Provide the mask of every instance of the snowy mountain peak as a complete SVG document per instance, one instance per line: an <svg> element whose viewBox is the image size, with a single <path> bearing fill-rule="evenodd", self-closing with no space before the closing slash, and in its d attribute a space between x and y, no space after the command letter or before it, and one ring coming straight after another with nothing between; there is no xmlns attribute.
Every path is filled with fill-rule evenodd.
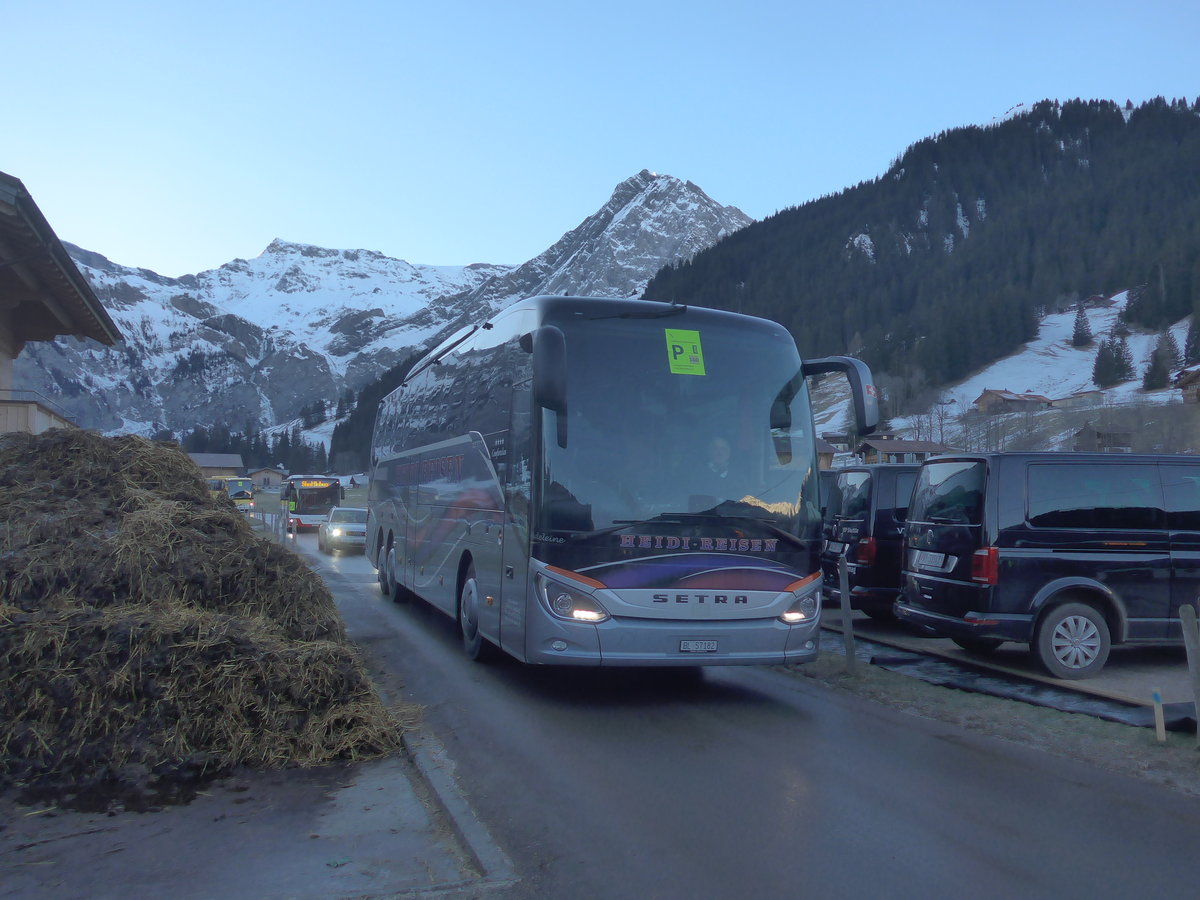
<svg viewBox="0 0 1200 900"><path fill-rule="evenodd" d="M736 207L720 205L693 183L645 170L619 183L605 205L541 254L501 277L486 282L457 303L461 315L483 308L498 310L521 297L542 294L573 294L620 297L640 295L651 277L665 264L685 259L754 221Z"/></svg>
<svg viewBox="0 0 1200 900"><path fill-rule="evenodd" d="M463 319L478 319L523 297L543 292L626 296L638 293L661 266L691 255L752 220L739 210L716 203L694 184L644 170L620 183L604 206L543 253L518 268L480 263L463 266L416 265L369 250L332 249L275 238L257 258L233 260L214 269L174 279L112 263L98 253L67 247L124 334L125 343L109 350L72 340L31 344L15 363L16 384L50 397L85 426L112 432L131 431L148 434L164 426L177 432L216 423L265 428L290 420L315 400L332 401L367 384Z"/></svg>

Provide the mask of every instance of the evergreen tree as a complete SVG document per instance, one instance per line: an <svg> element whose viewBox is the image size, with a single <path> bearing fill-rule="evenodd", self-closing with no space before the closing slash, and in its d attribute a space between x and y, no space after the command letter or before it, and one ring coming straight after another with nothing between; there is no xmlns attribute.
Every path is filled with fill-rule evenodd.
<svg viewBox="0 0 1200 900"><path fill-rule="evenodd" d="M1170 372L1164 355L1156 351L1151 354L1144 373L1142 384L1145 390L1157 390L1168 386Z"/></svg>
<svg viewBox="0 0 1200 900"><path fill-rule="evenodd" d="M1180 363L1178 345L1169 329L1161 334L1149 359L1143 378L1143 388L1147 390L1156 390L1166 387L1170 382L1172 373Z"/></svg>
<svg viewBox="0 0 1200 900"><path fill-rule="evenodd" d="M1191 321L1185 343L1183 358L1184 365L1191 365L1200 361L1200 315L1194 312Z"/></svg>
<svg viewBox="0 0 1200 900"><path fill-rule="evenodd" d="M1074 325L1072 340L1072 346L1077 347L1084 347L1091 346L1094 340L1089 323L1082 304L1081 303L1077 309Z"/></svg>
<svg viewBox="0 0 1200 900"><path fill-rule="evenodd" d="M1114 353L1116 360L1116 373L1119 381L1127 381L1135 376L1132 354L1128 345L1126 336L1122 335L1114 345Z"/></svg>
<svg viewBox="0 0 1200 900"><path fill-rule="evenodd" d="M1169 329L1162 334L1157 343L1155 350L1156 353L1163 353L1168 368L1171 372L1180 367L1182 359L1178 344L1172 332Z"/></svg>
<svg viewBox="0 0 1200 900"><path fill-rule="evenodd" d="M1100 343L1094 364L1092 376L1092 381L1101 389L1110 388L1121 381L1117 374L1117 360L1113 342L1111 338L1106 338Z"/></svg>

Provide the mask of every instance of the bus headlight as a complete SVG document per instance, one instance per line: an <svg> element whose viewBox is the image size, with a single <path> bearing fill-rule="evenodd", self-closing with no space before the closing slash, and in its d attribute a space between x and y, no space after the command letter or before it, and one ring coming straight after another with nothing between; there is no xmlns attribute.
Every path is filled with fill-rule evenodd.
<svg viewBox="0 0 1200 900"><path fill-rule="evenodd" d="M544 606L556 617L575 622L598 623L607 620L610 616L597 601L583 591L551 580L539 575L536 579L536 590Z"/></svg>
<svg viewBox="0 0 1200 900"><path fill-rule="evenodd" d="M819 577L813 583L804 590L784 613L779 616L780 621L790 625L800 624L815 619L819 610L820 587L821 583Z"/></svg>

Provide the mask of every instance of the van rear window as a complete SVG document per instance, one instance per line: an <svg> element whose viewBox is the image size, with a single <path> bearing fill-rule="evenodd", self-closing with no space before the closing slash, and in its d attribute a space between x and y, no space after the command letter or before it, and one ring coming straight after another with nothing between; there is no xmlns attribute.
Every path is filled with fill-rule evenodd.
<svg viewBox="0 0 1200 900"><path fill-rule="evenodd" d="M860 518L865 516L870 508L871 490L871 475L867 472L849 472L840 474L838 482L841 493L841 502L839 514L845 518Z"/></svg>
<svg viewBox="0 0 1200 900"><path fill-rule="evenodd" d="M938 524L957 524L978 525L982 519L983 494L986 471L983 461L945 461L925 464L919 472L908 514L909 521L928 522Z"/></svg>

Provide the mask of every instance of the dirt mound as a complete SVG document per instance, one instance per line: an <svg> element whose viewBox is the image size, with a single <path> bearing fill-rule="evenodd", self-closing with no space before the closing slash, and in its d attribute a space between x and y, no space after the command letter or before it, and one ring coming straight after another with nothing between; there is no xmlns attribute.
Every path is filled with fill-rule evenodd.
<svg viewBox="0 0 1200 900"><path fill-rule="evenodd" d="M181 450L135 437L107 438L85 431L57 430L40 435L0 435L0 785L80 799L100 795L155 797L176 793L182 782L224 773L237 766L278 767L370 758L398 747L400 723L380 702L344 632L329 590L292 552L256 535L228 498L211 499L193 462Z"/></svg>

